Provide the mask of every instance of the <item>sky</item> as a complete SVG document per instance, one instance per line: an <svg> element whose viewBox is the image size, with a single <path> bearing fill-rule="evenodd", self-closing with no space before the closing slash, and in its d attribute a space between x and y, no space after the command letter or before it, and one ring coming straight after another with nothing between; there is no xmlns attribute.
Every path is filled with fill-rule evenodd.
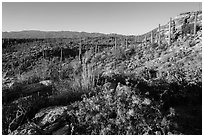
<svg viewBox="0 0 204 137"><path fill-rule="evenodd" d="M28 2L2 2L2 32L9 31L36 30L47 31L78 31L106 33L106 34L113 33L128 35L136 35L143 34L155 28L160 24L162 25L167 23L170 17L174 17L183 12L193 11L201 9L201 2L169 2L171 3L165 2L124 2L105 2L80 2L76 3L70 2L43 2L45 3L39 2L34 3Z"/></svg>

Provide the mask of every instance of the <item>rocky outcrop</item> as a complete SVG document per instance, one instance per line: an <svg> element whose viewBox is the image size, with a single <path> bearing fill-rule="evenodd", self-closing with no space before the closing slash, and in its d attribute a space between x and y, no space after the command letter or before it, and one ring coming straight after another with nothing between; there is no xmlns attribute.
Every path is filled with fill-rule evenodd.
<svg viewBox="0 0 204 137"><path fill-rule="evenodd" d="M9 134L10 135L41 135L46 134L39 128L40 127L35 124L35 123L31 122L33 123L27 123L21 126L14 131Z"/></svg>
<svg viewBox="0 0 204 137"><path fill-rule="evenodd" d="M70 126L70 122L69 118L68 111L70 111L67 106L64 106L60 107L49 107L41 110L37 113L36 114L32 120L31 120L32 122L27 123L20 126L17 129L10 133L12 135L44 135L48 134L61 135L70 134L71 129Z"/></svg>
<svg viewBox="0 0 204 137"><path fill-rule="evenodd" d="M13 100L8 100L11 102L4 102L3 111L3 130L4 128L3 134L40 134L42 130L44 134L52 134L52 132L57 131L54 134L61 132L65 133L65 129L67 129L66 124L66 117L67 117L66 113L67 107L55 107L64 105L65 106L75 101L81 100L81 96L86 92L77 92L75 93L71 91L58 94L55 90L53 91L51 81L42 81L39 83L33 84L22 87L15 93L21 93L24 95L14 97L10 94L5 94L4 97L5 99L7 95ZM37 130L35 125L39 125L38 126ZM39 85L36 87L33 85ZM24 131L23 127L26 128ZM36 132L33 130L36 129ZM14 95L16 94L11 94Z"/></svg>
<svg viewBox="0 0 204 137"><path fill-rule="evenodd" d="M6 104L7 104L19 98L20 97L24 97L36 94L38 94L38 96L44 96L51 95L52 93L52 88L51 84L47 83L43 82L45 83L36 83L28 85L18 85L18 84L13 86L12 88L8 88L3 90L3 96L2 94L3 103ZM49 84L48 86L45 84Z"/></svg>
<svg viewBox="0 0 204 137"><path fill-rule="evenodd" d="M27 85L17 84L14 83L13 87L5 89L4 88L2 93L3 107L3 117L2 115L3 121L3 126L4 130L3 133L8 133L13 131L26 122L27 118L28 120L31 114L30 113L34 110L36 110L46 105L48 96L52 95L52 86L50 81L42 81L44 82Z"/></svg>

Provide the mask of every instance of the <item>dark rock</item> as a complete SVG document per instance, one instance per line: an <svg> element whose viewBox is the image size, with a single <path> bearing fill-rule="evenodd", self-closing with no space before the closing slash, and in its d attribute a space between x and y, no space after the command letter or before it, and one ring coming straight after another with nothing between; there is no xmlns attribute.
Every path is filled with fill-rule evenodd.
<svg viewBox="0 0 204 137"><path fill-rule="evenodd" d="M42 135L45 133L38 127L40 126L38 126L34 123L27 123L21 126L17 129L14 131L8 134L11 135Z"/></svg>
<svg viewBox="0 0 204 137"><path fill-rule="evenodd" d="M46 134L51 134L52 132L61 128L67 124L66 121L67 114L66 116L67 107L50 107L42 110L38 113L37 113L33 119L34 122L38 125L44 130Z"/></svg>
<svg viewBox="0 0 204 137"><path fill-rule="evenodd" d="M35 94L39 94L41 96L45 96L49 94L52 94L52 88L51 86L47 86L43 84L39 83L33 83L35 84L25 85L26 86L20 85L16 86L10 89L7 89L3 90L2 99L3 97L3 103L6 104L7 104L21 97L24 97Z"/></svg>
<svg viewBox="0 0 204 137"><path fill-rule="evenodd" d="M48 102L45 96L43 96L39 94L34 94L26 97L22 97L8 104L3 105L2 109L3 113L2 120L3 118L3 130L4 128L3 134L8 134L8 130L12 131L11 132L15 130L20 126L26 122L26 121L32 119L30 118L34 117L35 113L39 111L39 109L40 109L47 105L46 102Z"/></svg>
<svg viewBox="0 0 204 137"><path fill-rule="evenodd" d="M43 128L47 126L48 125L53 124L56 120L57 122L57 119L61 118L61 117L65 112L67 109L67 107L51 107L44 109L40 111L40 112L36 114L33 120L34 120L36 124L37 124L41 127Z"/></svg>
<svg viewBox="0 0 204 137"><path fill-rule="evenodd" d="M69 135L70 133L70 126L69 125L65 125L65 126L61 128L56 131L53 132L52 135Z"/></svg>

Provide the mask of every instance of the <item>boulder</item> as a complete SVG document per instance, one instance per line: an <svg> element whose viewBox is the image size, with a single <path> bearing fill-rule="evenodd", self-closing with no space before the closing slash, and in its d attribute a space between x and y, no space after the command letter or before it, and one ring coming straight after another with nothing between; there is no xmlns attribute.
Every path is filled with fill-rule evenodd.
<svg viewBox="0 0 204 137"><path fill-rule="evenodd" d="M50 85L46 86L40 83L36 83L34 84L27 85L23 86L22 84L16 84L15 87L10 88L12 89L7 89L3 90L2 96L3 100L3 108L2 106L3 112L3 117L2 115L3 122L2 127L3 125L3 134L8 134L8 132L12 132L25 123L27 119L32 119L36 112L37 112L44 107L46 107L49 105L48 96L52 94L52 89Z"/></svg>
<svg viewBox="0 0 204 137"><path fill-rule="evenodd" d="M52 93L52 88L51 84L44 82L43 83L45 84L40 83L36 83L27 85L18 84L11 88L4 89L2 93L3 104L7 104L12 102L12 101L16 100L21 97L24 97L32 95L37 94L40 96L44 96L51 95Z"/></svg>
<svg viewBox="0 0 204 137"><path fill-rule="evenodd" d="M122 96L127 95L130 91L131 93L131 89L127 86L123 85L119 83L118 84L116 88L117 96Z"/></svg>
<svg viewBox="0 0 204 137"><path fill-rule="evenodd" d="M70 126L69 125L65 125L65 126L61 128L56 131L53 132L52 135L69 135L70 133Z"/></svg>
<svg viewBox="0 0 204 137"><path fill-rule="evenodd" d="M35 117L31 120L35 122L35 124L39 126L44 132L44 133L49 134L53 134L51 133L58 134L63 134L68 132L69 131L65 132L65 129L67 129L66 125L68 125L67 116L68 116L66 112L67 112L67 107L49 107L45 109L43 109L38 113L35 116Z"/></svg>
<svg viewBox="0 0 204 137"><path fill-rule="evenodd" d="M63 106L60 107L50 107L43 109L40 110L35 116L32 120L29 120L33 122L30 122L26 123L19 126L14 130L10 130L9 129L8 134L13 135L41 135L56 134L60 135L65 134L70 134L70 127L68 122L69 122L67 110L68 110L67 107Z"/></svg>
<svg viewBox="0 0 204 137"><path fill-rule="evenodd" d="M8 134L11 135L42 135L45 133L39 128L40 127L36 125L36 124L32 122L33 123L27 123L21 126L17 129L14 131Z"/></svg>
<svg viewBox="0 0 204 137"><path fill-rule="evenodd" d="M51 86L52 85L52 81L50 80L43 80L45 81L41 81L38 83L42 84L46 86Z"/></svg>
<svg viewBox="0 0 204 137"><path fill-rule="evenodd" d="M3 130L3 134L8 134L8 132L12 132L29 120L34 116L37 111L45 105L46 105L46 102L48 102L46 98L38 96L39 95L30 95L32 96L22 97L16 100L11 103L4 105L3 104L2 111L3 113L2 118L3 124L2 122Z"/></svg>
<svg viewBox="0 0 204 137"><path fill-rule="evenodd" d="M67 108L68 107L49 107L45 109L42 109L39 113L38 112L35 116L33 120L34 120L36 124L38 124L41 128L42 126L42 128L47 126L48 125L55 123L56 120L57 122L57 118L58 119L66 112Z"/></svg>

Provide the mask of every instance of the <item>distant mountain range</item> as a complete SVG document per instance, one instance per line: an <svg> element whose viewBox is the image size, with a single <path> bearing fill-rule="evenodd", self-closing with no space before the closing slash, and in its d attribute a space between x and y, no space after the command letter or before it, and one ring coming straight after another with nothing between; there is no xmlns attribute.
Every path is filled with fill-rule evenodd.
<svg viewBox="0 0 204 137"><path fill-rule="evenodd" d="M80 32L70 31L46 31L30 30L26 30L24 31L19 31L3 32L2 34L2 38L6 38L21 39L33 39L37 38L41 39L48 38L71 38L88 37L94 37L109 36L113 36L117 35L118 36L123 36L121 35L115 34L111 34L95 33Z"/></svg>
<svg viewBox="0 0 204 137"><path fill-rule="evenodd" d="M123 35L119 34L115 34L111 33L112 34L94 33L83 32L69 31L48 31L30 30L27 30L23 31L19 31L3 32L2 34L2 38L21 39L37 39L56 38L68 38L93 37L126 37L128 36ZM172 19L175 21L176 29L181 29L182 24L184 19L188 19L189 24L190 23L194 23L194 18L195 10L194 12L190 12L182 13L177 16L174 18ZM150 37L152 31L155 33L158 31L158 26L155 26L155 29L154 29L144 34L137 36L144 38L145 36ZM202 11L196 11L198 15L197 21L197 25L201 26L202 24L201 19L202 21ZM167 34L168 32L168 23L170 22L167 22L167 24L161 25L161 32ZM133 37L135 37L136 36L130 35L128 37Z"/></svg>

